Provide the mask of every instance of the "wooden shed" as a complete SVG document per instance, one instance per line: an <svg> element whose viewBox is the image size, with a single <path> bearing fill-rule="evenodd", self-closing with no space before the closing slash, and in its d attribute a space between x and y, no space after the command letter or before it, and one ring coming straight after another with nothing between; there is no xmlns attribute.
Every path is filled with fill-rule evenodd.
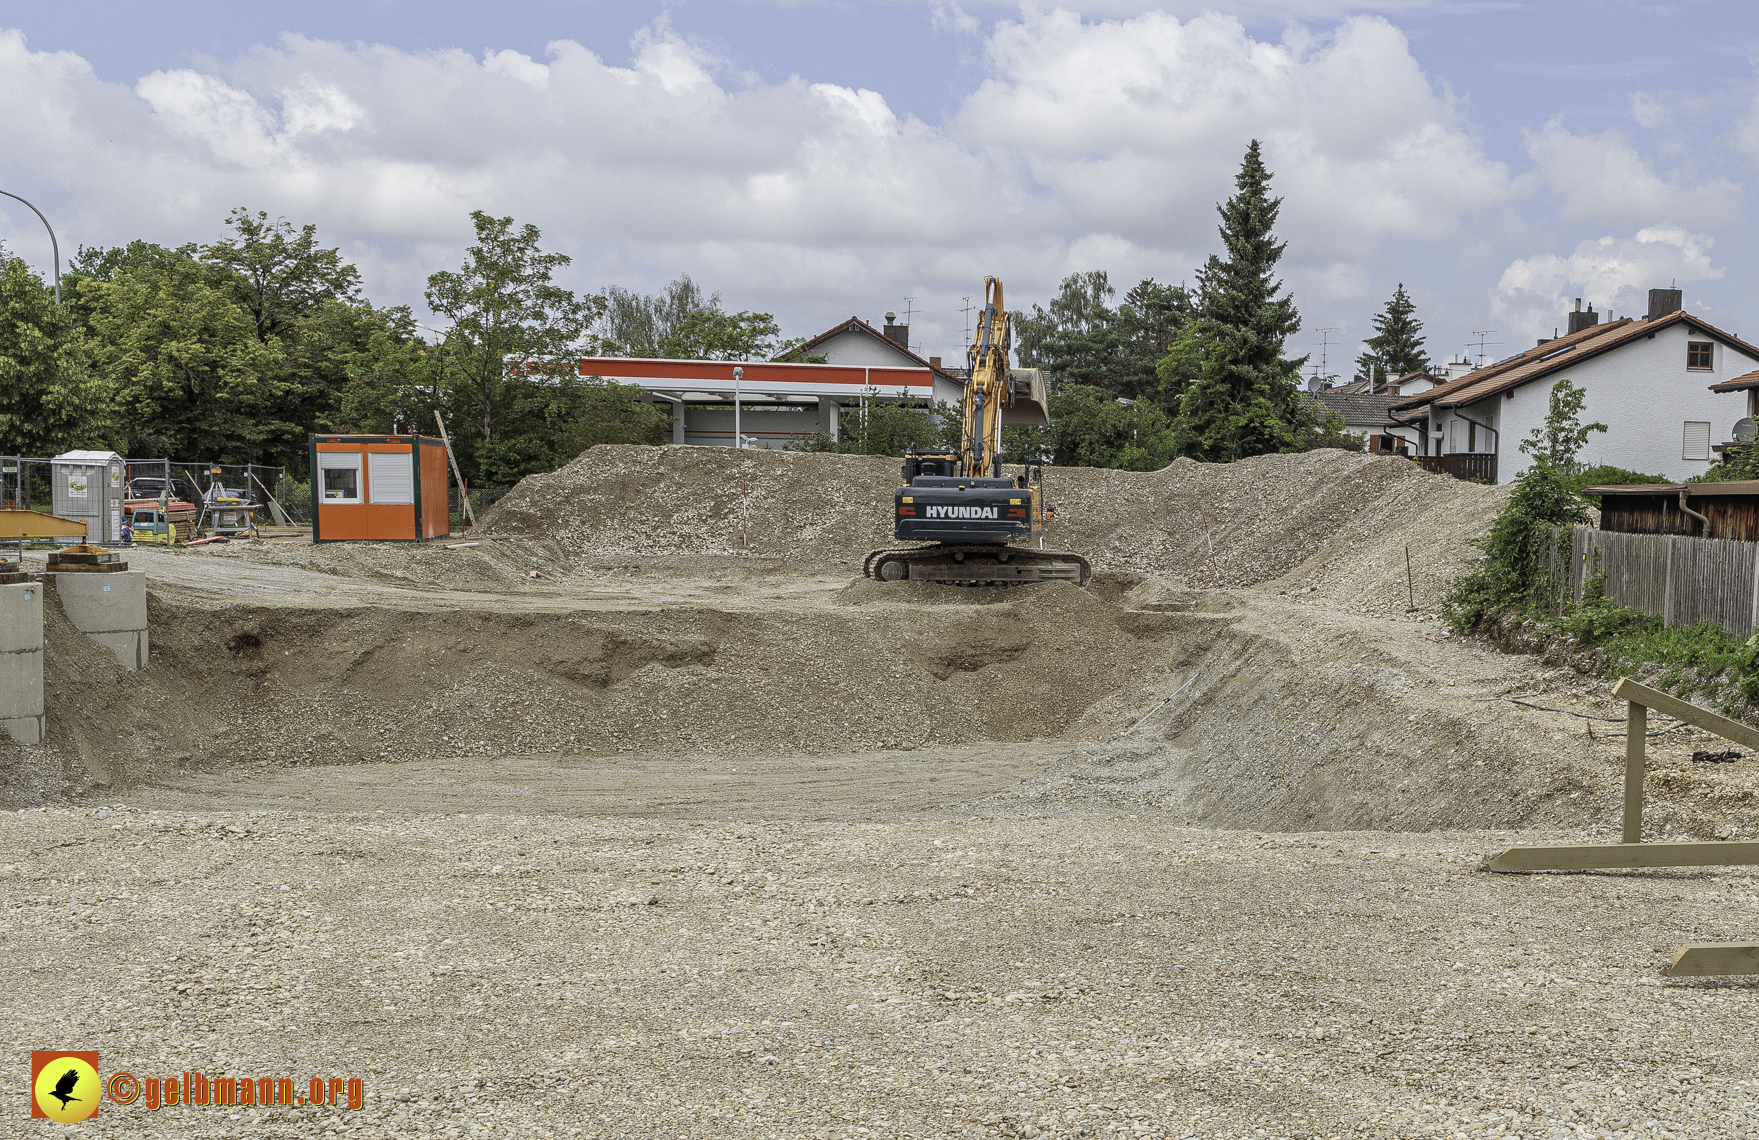
<svg viewBox="0 0 1759 1140"><path fill-rule="evenodd" d="M1663 534L1759 542L1759 480L1681 484L1632 484L1586 487L1584 495L1600 497L1602 531L1642 534Z"/></svg>
<svg viewBox="0 0 1759 1140"><path fill-rule="evenodd" d="M310 437L313 508L312 541L421 541L448 536L450 527L448 459L443 440L417 435L314 435Z"/></svg>

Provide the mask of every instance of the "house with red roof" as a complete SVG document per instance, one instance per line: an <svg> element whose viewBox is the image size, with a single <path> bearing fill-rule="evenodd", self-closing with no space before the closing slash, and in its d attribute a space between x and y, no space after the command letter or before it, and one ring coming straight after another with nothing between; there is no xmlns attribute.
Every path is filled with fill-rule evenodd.
<svg viewBox="0 0 1759 1140"><path fill-rule="evenodd" d="M1582 423L1604 422L1607 432L1591 434L1579 458L1587 466L1604 464L1681 481L1707 471L1719 443L1727 441L1759 389L1759 348L1680 309L1679 289L1651 289L1648 316L1583 325L1583 319L1597 314L1573 314L1572 332L1392 404L1391 424L1414 428L1425 465L1461 476L1508 484L1525 471L1532 461L1518 446L1547 419L1552 387L1567 379L1586 392Z"/></svg>

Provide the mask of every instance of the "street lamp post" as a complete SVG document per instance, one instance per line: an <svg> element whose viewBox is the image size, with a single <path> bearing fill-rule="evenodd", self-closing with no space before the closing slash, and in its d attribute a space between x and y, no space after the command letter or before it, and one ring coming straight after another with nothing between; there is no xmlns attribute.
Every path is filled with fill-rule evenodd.
<svg viewBox="0 0 1759 1140"><path fill-rule="evenodd" d="M0 191L0 195L12 198L24 204L36 214L45 226L51 239L54 262L54 292L57 305L61 304L60 274L58 244L55 234L46 217L33 204L19 196L10 192Z"/></svg>

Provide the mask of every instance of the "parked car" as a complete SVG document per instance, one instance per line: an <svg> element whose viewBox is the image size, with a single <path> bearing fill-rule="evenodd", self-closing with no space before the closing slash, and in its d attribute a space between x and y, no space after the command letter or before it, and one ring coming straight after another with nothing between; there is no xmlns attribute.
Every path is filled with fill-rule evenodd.
<svg viewBox="0 0 1759 1140"><path fill-rule="evenodd" d="M199 502L201 497L192 484L185 479L173 476L170 480L160 477L136 477L129 480L127 499L160 499L165 493L169 484L169 498L183 500L187 502Z"/></svg>

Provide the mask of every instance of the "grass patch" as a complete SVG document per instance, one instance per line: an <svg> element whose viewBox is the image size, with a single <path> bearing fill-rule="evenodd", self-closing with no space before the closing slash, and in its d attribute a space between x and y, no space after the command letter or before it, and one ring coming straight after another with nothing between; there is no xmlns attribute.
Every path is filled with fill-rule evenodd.
<svg viewBox="0 0 1759 1140"><path fill-rule="evenodd" d="M1697 689L1710 680L1727 676L1740 679L1749 700L1759 694L1750 690L1753 651L1747 642L1708 622L1668 629L1661 617L1612 603L1603 596L1587 598L1572 610L1539 619L1539 623L1571 638L1580 649L1597 649L1605 656L1608 673L1636 674L1652 664L1656 687Z"/></svg>

